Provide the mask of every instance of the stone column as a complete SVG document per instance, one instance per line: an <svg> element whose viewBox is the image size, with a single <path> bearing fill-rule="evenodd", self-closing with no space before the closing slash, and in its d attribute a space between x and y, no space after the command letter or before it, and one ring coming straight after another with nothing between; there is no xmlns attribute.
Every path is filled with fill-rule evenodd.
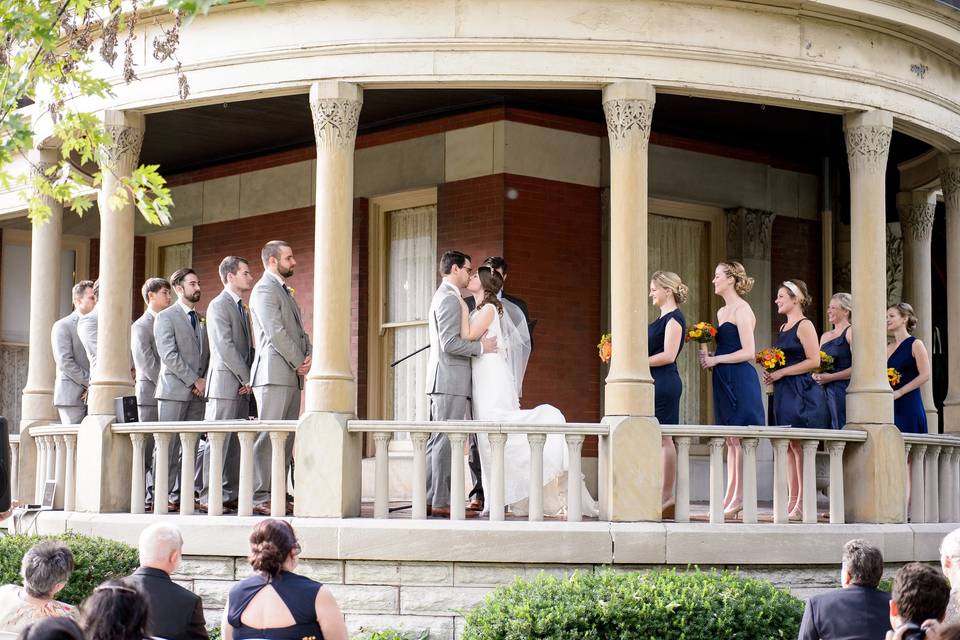
<svg viewBox="0 0 960 640"><path fill-rule="evenodd" d="M936 192L931 190L918 190L897 195L897 204L903 240L903 293L902 300L912 305L920 320L913 334L925 344L932 361L933 343L931 239L937 201ZM935 433L938 425L938 416L933 397L932 377L921 388L930 433Z"/></svg>
<svg viewBox="0 0 960 640"><path fill-rule="evenodd" d="M604 86L602 101L607 124L610 150L610 262L611 328L615 345L605 386L605 420L610 426L610 435L601 441L605 460L603 477L599 479L605 504L601 505L601 513L611 521L660 520L661 465L660 460L660 431L654 417L654 387L647 360L647 335L648 147L655 97L653 85L638 81L622 81Z"/></svg>
<svg viewBox="0 0 960 640"><path fill-rule="evenodd" d="M362 100L362 89L357 85L336 81L320 81L311 86L310 99L317 149L316 173L315 261L312 365L306 380L306 411L298 426L296 435L295 502L296 516L346 517L359 515L361 492L361 437L347 432L347 421L354 416L356 408L356 386L351 369L350 355L351 341L350 316L354 163L354 148Z"/></svg>
<svg viewBox="0 0 960 640"><path fill-rule="evenodd" d="M31 497L36 469L36 448L29 434L31 427L59 421L58 413L53 404L53 391L56 371L51 342L52 327L59 317L62 224L63 210L61 203L46 197L45 202L50 208L50 217L46 222L33 224L31 237L29 350L27 380L22 393L19 458L18 495ZM51 150L42 150L31 153L31 159L38 176L58 161L58 153Z"/></svg>
<svg viewBox="0 0 960 640"><path fill-rule="evenodd" d="M880 111L850 113L843 118L850 176L851 202L851 291L855 306L856 346L851 383L847 395L847 429L866 430L869 440L859 445L852 444L846 448L844 471L846 521L859 523L890 523L903 521L906 498L906 468L903 437L893 424L893 397L886 376L886 335L885 324L886 286L883 269L877 269L877 258L885 255L885 179L892 128L892 114Z"/></svg>
<svg viewBox="0 0 960 640"><path fill-rule="evenodd" d="M98 357L89 392L88 407L89 414L82 424L78 439L78 459L83 461L84 470L77 482L77 507L79 511L106 512L128 510L130 505L129 472L132 459L132 446L128 436L113 436L110 428L115 416L114 401L116 397L133 395L133 382L130 372L130 328L132 308L134 221L137 214L132 199L119 206L115 194L122 178L129 176L137 165L144 134L144 117L140 114L118 111L106 111L101 115L112 141L101 149L99 163L103 178L98 197L100 220L100 255L98 317Z"/></svg>
<svg viewBox="0 0 960 640"><path fill-rule="evenodd" d="M946 154L941 157L941 183L946 213L946 243L947 247L946 270L948 319L960 318L960 153ZM947 336L949 357L948 362L948 391L944 404L944 433L960 433L960 329L952 329L948 326Z"/></svg>

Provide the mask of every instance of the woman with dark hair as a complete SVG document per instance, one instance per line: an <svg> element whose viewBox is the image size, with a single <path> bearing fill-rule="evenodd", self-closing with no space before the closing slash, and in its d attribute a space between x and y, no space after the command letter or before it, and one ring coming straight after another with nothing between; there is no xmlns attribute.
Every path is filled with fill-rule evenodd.
<svg viewBox="0 0 960 640"><path fill-rule="evenodd" d="M83 632L75 621L70 618L46 618L22 628L16 640L84 640Z"/></svg>
<svg viewBox="0 0 960 640"><path fill-rule="evenodd" d="M230 590L221 626L223 640L264 639L273 640L300 640L311 637L317 640L347 640L347 633L342 614L334 596L320 583L294 573L301 549L292 526L284 520L266 519L256 525L250 537L251 551L248 559L256 574L237 582Z"/></svg>
<svg viewBox="0 0 960 640"><path fill-rule="evenodd" d="M887 346L887 368L896 370L900 380L893 384L894 394L894 421L900 432L925 434L928 432L927 421L920 388L930 377L930 368L928 354L923 342L911 335L917 324L918 320L911 305L902 302L888 307L886 318L887 331L895 340Z"/></svg>
<svg viewBox="0 0 960 640"><path fill-rule="evenodd" d="M50 617L64 617L77 618L77 609L71 605L60 602L54 599L57 593L66 586L74 567L74 556L65 543L54 541L45 541L37 544L30 548L23 557L21 563L21 575L24 586L6 585L0 587L0 632L17 632L34 621Z"/></svg>
<svg viewBox="0 0 960 640"><path fill-rule="evenodd" d="M81 624L87 640L143 640L149 637L146 630L148 615L148 604L143 595L137 590L116 579L100 584L81 606Z"/></svg>

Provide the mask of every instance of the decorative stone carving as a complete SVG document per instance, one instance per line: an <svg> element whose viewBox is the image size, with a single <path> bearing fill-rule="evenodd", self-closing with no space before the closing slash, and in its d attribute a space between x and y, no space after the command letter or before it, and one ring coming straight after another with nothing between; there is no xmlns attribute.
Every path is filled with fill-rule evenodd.
<svg viewBox="0 0 960 640"><path fill-rule="evenodd" d="M144 131L138 128L121 125L106 125L105 129L111 137L112 142L101 147L101 164L119 176L125 176L130 174L138 162L144 136Z"/></svg>
<svg viewBox="0 0 960 640"><path fill-rule="evenodd" d="M945 203L947 207L951 207L955 210L960 210L960 166L945 166L941 172L941 186Z"/></svg>
<svg viewBox="0 0 960 640"><path fill-rule="evenodd" d="M849 167L852 173L884 174L886 170L892 131L890 127L872 125L868 126L846 128L845 135Z"/></svg>
<svg viewBox="0 0 960 640"><path fill-rule="evenodd" d="M362 101L339 98L325 98L318 100L311 99L310 103L313 120L316 143L318 148L332 151L352 149L355 143Z"/></svg>
<svg viewBox="0 0 960 640"><path fill-rule="evenodd" d="M726 210L727 236L727 254L732 259L758 259L769 260L770 256L772 237L772 225L776 214L762 210L740 207Z"/></svg>
<svg viewBox="0 0 960 640"><path fill-rule="evenodd" d="M903 240L901 236L894 233L890 225L885 225L886 233L886 267L887 301L890 304L900 301L902 296L903 276Z"/></svg>
<svg viewBox="0 0 960 640"><path fill-rule="evenodd" d="M634 143L639 144L644 150L648 146L654 106L653 101L618 99L604 102L603 105L611 147L618 149L622 149Z"/></svg>
<svg viewBox="0 0 960 640"><path fill-rule="evenodd" d="M914 240L923 242L930 240L934 221L936 204L927 202L913 202L909 204L897 206L903 235L909 233Z"/></svg>

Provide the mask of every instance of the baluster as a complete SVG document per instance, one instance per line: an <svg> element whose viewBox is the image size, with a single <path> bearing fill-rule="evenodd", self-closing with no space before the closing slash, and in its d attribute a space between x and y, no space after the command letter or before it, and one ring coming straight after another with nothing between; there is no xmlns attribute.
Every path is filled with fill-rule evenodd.
<svg viewBox="0 0 960 640"><path fill-rule="evenodd" d="M582 474L582 464L581 453L585 436L581 434L567 434L565 437L568 449L568 455L569 459L567 485L567 522L578 522L582 520L582 497L581 488L583 483Z"/></svg>
<svg viewBox="0 0 960 640"><path fill-rule="evenodd" d="M803 497L802 502L803 522L807 524L815 524L818 518L817 507L816 468L816 454L819 443L817 440L804 440L802 444L803 456L803 470L802 485Z"/></svg>
<svg viewBox="0 0 960 640"><path fill-rule="evenodd" d="M543 451L547 436L541 433L527 435L528 442L530 449L530 477L528 509L528 521L543 521Z"/></svg>
<svg viewBox="0 0 960 640"><path fill-rule="evenodd" d="M144 462L145 450L145 434L141 433L130 433L130 437L132 448L131 479L130 504L131 504L130 512L133 514L142 514L145 510L144 502L146 485L145 480L145 466Z"/></svg>
<svg viewBox="0 0 960 640"><path fill-rule="evenodd" d="M77 435L71 434L65 436L66 457L66 466L64 500L64 511L71 511L75 510L76 486L76 447Z"/></svg>
<svg viewBox="0 0 960 640"><path fill-rule="evenodd" d="M154 433L155 448L154 449L155 454L154 507L154 513L160 515L168 513L169 493L169 467L170 445L174 434L167 432Z"/></svg>
<svg viewBox="0 0 960 640"><path fill-rule="evenodd" d="M194 494L197 442L200 434L192 432L184 432L179 434L181 446L181 468L180 491L180 515L192 515L194 511Z"/></svg>
<svg viewBox="0 0 960 640"><path fill-rule="evenodd" d="M711 524L723 523L724 519L723 510L724 483L723 462L723 454L725 439L721 438L711 438L709 442L710 456L710 483L709 516Z"/></svg>
<svg viewBox="0 0 960 640"><path fill-rule="evenodd" d="M426 444L430 433L411 433L411 440L413 448L413 475L412 502L412 519L426 519Z"/></svg>
<svg viewBox="0 0 960 640"><path fill-rule="evenodd" d="M925 522L925 502L924 479L925 475L924 471L926 444L915 444L912 448L912 459L910 467L911 486L910 487L910 521L915 524Z"/></svg>
<svg viewBox="0 0 960 640"><path fill-rule="evenodd" d="M677 436L673 438L677 453L677 475L675 505L675 522L680 523L689 522L690 506L690 479L689 450L692 438L685 436Z"/></svg>
<svg viewBox="0 0 960 640"><path fill-rule="evenodd" d="M494 521L504 521L504 452L507 434L499 433L489 433L488 438L492 451L492 473L488 476L492 485L489 510L489 520Z"/></svg>
<svg viewBox="0 0 960 640"><path fill-rule="evenodd" d="M830 520L831 524L843 524L845 520L844 487L843 472L843 454L846 442L840 441L828 441L827 446L830 458L830 473L829 498Z"/></svg>
<svg viewBox="0 0 960 640"><path fill-rule="evenodd" d="M789 440L780 438L773 440L774 454L774 524L784 524L788 522L788 502L787 461Z"/></svg>
<svg viewBox="0 0 960 640"><path fill-rule="evenodd" d="M464 483L464 450L468 435L464 433L449 433L448 437L450 442L451 454L450 520L463 520L465 516Z"/></svg>
<svg viewBox="0 0 960 640"><path fill-rule="evenodd" d="M257 432L244 431L237 434L240 447L240 467L238 493L238 516L251 516L253 512L253 489L254 469L253 452Z"/></svg>
<svg viewBox="0 0 960 640"><path fill-rule="evenodd" d="M393 437L391 432L374 432L373 436L375 447L375 487L374 518L389 518L389 491L390 487L389 468L389 444Z"/></svg>
<svg viewBox="0 0 960 640"><path fill-rule="evenodd" d="M939 484L938 496L939 502L938 508L939 522L953 522L952 506L953 500L953 488L952 465L953 447L944 446L941 451L939 462L938 482Z"/></svg>
<svg viewBox="0 0 960 640"><path fill-rule="evenodd" d="M56 483L55 488L54 503L53 505L55 509L63 509L64 488L65 480L65 461L66 453L62 434L53 436L55 455L55 465L54 478Z"/></svg>
<svg viewBox="0 0 960 640"><path fill-rule="evenodd" d="M924 504L925 514L925 521L931 523L939 522L938 460L941 447L938 445L928 445L927 449L927 453L924 465L925 478L924 482L925 496Z"/></svg>
<svg viewBox="0 0 960 640"><path fill-rule="evenodd" d="M223 514L223 463L225 443L229 434L222 432L208 432L207 437L209 477L207 479L208 484L207 497L207 512L209 516L219 516Z"/></svg>
<svg viewBox="0 0 960 640"><path fill-rule="evenodd" d="M36 451L36 467L35 478L34 503L39 504L42 502L42 496L46 470L46 442L44 436L37 436L33 438Z"/></svg>
<svg viewBox="0 0 960 640"><path fill-rule="evenodd" d="M281 517L286 515L286 476L285 453L285 443L288 437L288 433L271 431L269 435L271 444L271 517Z"/></svg>
<svg viewBox="0 0 960 640"><path fill-rule="evenodd" d="M910 523L911 485L912 487L911 468L911 450L913 445L910 442L905 443L905 447L907 470L907 489L904 504L904 515L903 524Z"/></svg>
<svg viewBox="0 0 960 640"><path fill-rule="evenodd" d="M743 457L743 471L742 475L743 491L743 522L756 524L757 520L757 484L756 461L756 453L759 443L759 438L743 438L741 442Z"/></svg>
<svg viewBox="0 0 960 640"><path fill-rule="evenodd" d="M609 515L607 510L608 504L608 471L609 449L609 438L605 434L598 437L598 491L599 513L599 519L605 521L609 519Z"/></svg>
<svg viewBox="0 0 960 640"><path fill-rule="evenodd" d="M960 447L955 447L951 458L952 474L952 485L954 489L952 511L954 518L954 522L960 522Z"/></svg>
<svg viewBox="0 0 960 640"><path fill-rule="evenodd" d="M19 442L11 442L11 495L12 499L17 500L19 499L18 489L19 481Z"/></svg>
<svg viewBox="0 0 960 640"><path fill-rule="evenodd" d="M46 474L44 480L56 480L56 453L54 437L52 436L46 436L45 439L47 452L45 460Z"/></svg>

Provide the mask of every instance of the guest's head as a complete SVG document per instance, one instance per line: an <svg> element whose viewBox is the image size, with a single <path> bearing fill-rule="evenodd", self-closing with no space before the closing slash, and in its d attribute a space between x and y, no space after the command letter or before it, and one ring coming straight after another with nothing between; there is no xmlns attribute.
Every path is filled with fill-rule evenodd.
<svg viewBox="0 0 960 640"><path fill-rule="evenodd" d="M797 279L790 279L782 282L777 291L777 295L774 301L777 307L778 313L782 315L787 315L798 310L802 313L805 308L809 305L812 299L804 281Z"/></svg>
<svg viewBox="0 0 960 640"><path fill-rule="evenodd" d="M905 328L908 333L912 333L916 327L918 322L917 316L912 306L904 301L888 306L886 317L886 326L888 333L894 333Z"/></svg>
<svg viewBox="0 0 960 640"><path fill-rule="evenodd" d="M953 530L944 537L940 546L940 559L942 571L954 588L960 588L960 528Z"/></svg>
<svg viewBox="0 0 960 640"><path fill-rule="evenodd" d="M653 304L658 307L662 307L672 300L677 305L682 304L687 300L689 292L688 287L682 281L679 275L673 272L659 270L654 272L651 278L649 296Z"/></svg>
<svg viewBox="0 0 960 640"><path fill-rule="evenodd" d="M192 268L181 268L174 272L170 278L170 282L178 296L184 301L191 304L197 303L200 299L201 294L199 277Z"/></svg>
<svg viewBox="0 0 960 640"><path fill-rule="evenodd" d="M165 278L154 277L146 280L142 287L142 294L144 301L151 310L156 313L170 306L172 300L171 291L171 284Z"/></svg>
<svg viewBox="0 0 960 640"><path fill-rule="evenodd" d="M47 617L32 623L23 628L18 635L17 640L84 640L84 635L77 622L68 617Z"/></svg>
<svg viewBox="0 0 960 640"><path fill-rule="evenodd" d="M173 574L181 561L183 540L180 531L175 525L164 522L157 522L144 529L140 535L138 545L140 565L161 570L169 574Z"/></svg>
<svg viewBox="0 0 960 640"><path fill-rule="evenodd" d="M257 524L252 531L250 538L251 549L249 559L252 568L263 575L274 576L282 570L291 571L296 567L301 548L291 525L286 520L266 519Z"/></svg>
<svg viewBox="0 0 960 640"><path fill-rule="evenodd" d="M148 614L148 602L138 590L119 581L111 580L97 587L81 606L81 624L87 640L141 640L148 637L146 629Z"/></svg>
<svg viewBox="0 0 960 640"><path fill-rule="evenodd" d="M288 278L293 276L296 263L291 246L287 242L280 240L274 240L266 243L261 252L261 257L264 268L269 271L284 278Z"/></svg>
<svg viewBox="0 0 960 640"><path fill-rule="evenodd" d="M747 294L752 290L754 283L754 279L748 276L742 264L736 261L726 261L718 264L715 270L715 275L713 281L715 293L722 296L725 292L733 292L741 296Z"/></svg>
<svg viewBox="0 0 960 640"><path fill-rule="evenodd" d="M883 571L883 559L880 550L861 539L855 539L847 542L843 548L841 570L841 586L846 587L854 585L872 588L876 588L881 580Z"/></svg>
<svg viewBox="0 0 960 640"><path fill-rule="evenodd" d="M931 566L915 562L903 566L896 574L893 584L890 605L890 616L891 626L895 629L906 623L920 624L929 619L943 621L950 595L950 586L940 570Z"/></svg>
<svg viewBox="0 0 960 640"><path fill-rule="evenodd" d="M98 301L99 297L99 289L100 285L99 278L93 281L92 291L95 301Z"/></svg>
<svg viewBox="0 0 960 640"><path fill-rule="evenodd" d="M503 277L504 281L506 280L508 269L507 261L502 256L492 256L486 258L483 264L491 267L498 272Z"/></svg>
<svg viewBox="0 0 960 640"><path fill-rule="evenodd" d="M455 250L447 250L441 257L439 267L441 276L452 284L462 289L467 287L470 278L472 273L471 256Z"/></svg>
<svg viewBox="0 0 960 640"><path fill-rule="evenodd" d="M21 563L21 574L25 591L32 597L44 599L52 599L67 583L74 568L74 557L71 551L64 543L55 541L45 541L37 544L30 548L24 556Z"/></svg>
<svg viewBox="0 0 960 640"><path fill-rule="evenodd" d="M74 285L72 292L72 299L75 310L84 315L92 311L95 306L97 300L94 294L94 282L90 280L83 280Z"/></svg>
<svg viewBox="0 0 960 640"><path fill-rule="evenodd" d="M852 322L852 298L851 294L844 292L840 292L833 295L830 300L827 311L828 320L835 325L845 322Z"/></svg>
<svg viewBox="0 0 960 640"><path fill-rule="evenodd" d="M230 288L238 295L245 293L251 290L253 285L254 279L250 271L249 264L244 258L237 256L227 256L221 262L219 266L219 275L222 282L225 286Z"/></svg>

